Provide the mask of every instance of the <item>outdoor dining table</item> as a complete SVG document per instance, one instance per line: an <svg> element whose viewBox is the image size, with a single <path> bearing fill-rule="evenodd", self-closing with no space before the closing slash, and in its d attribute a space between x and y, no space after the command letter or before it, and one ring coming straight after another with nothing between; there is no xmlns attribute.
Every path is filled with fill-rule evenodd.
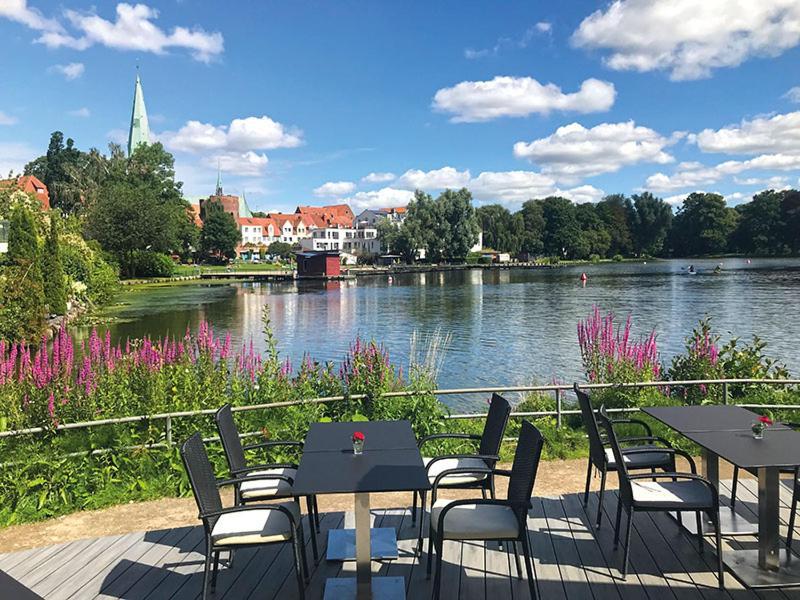
<svg viewBox="0 0 800 600"><path fill-rule="evenodd" d="M313 423L309 429L293 486L297 496L346 493L354 493L355 515L355 530L332 530L329 534L329 560L344 560L356 558L356 578L329 578L326 583L324 596L325 600L363 599L405 599L405 582L403 577L372 577L371 559L397 557L396 531L388 528L372 529L370 515L370 494L379 492L422 491L430 489L428 478L410 423L405 421ZM363 451L359 456L353 453L352 436L358 430L366 436ZM351 554L354 545L355 557Z"/></svg>
<svg viewBox="0 0 800 600"><path fill-rule="evenodd" d="M688 438L702 448L703 475L719 490L719 458L723 459L736 466L756 473L758 480L758 521L755 525L731 509L721 507L721 526L723 535L758 535L757 549L726 549L723 555L724 561L734 575L745 585L752 588L794 587L800 585L800 560L787 550L784 559L780 556L779 514L780 472L782 468L791 468L800 463L800 433L781 423L776 423L767 429L762 439L754 439L751 427L758 419L759 415L740 407L723 405L643 408L642 411Z"/></svg>

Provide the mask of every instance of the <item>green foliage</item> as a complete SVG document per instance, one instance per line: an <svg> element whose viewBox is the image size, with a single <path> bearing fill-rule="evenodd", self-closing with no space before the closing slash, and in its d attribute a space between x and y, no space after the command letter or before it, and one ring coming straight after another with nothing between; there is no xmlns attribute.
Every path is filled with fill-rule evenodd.
<svg viewBox="0 0 800 600"><path fill-rule="evenodd" d="M8 266L3 269L0 279L0 287L2 302L0 306L0 339L11 340L34 339L40 335L44 328L45 307L44 286L41 269L39 243L36 223L32 212L23 205L18 205L12 211L10 224L7 262Z"/></svg>
<svg viewBox="0 0 800 600"><path fill-rule="evenodd" d="M267 250L268 253L273 256L277 256L283 259L291 259L293 256L293 249L291 244L284 242L279 241L275 241L270 244Z"/></svg>
<svg viewBox="0 0 800 600"><path fill-rule="evenodd" d="M735 230L740 214L735 210L727 207L724 198L718 194L706 193L692 193L685 200L674 219L669 241L673 253L677 256L696 256L726 252L729 248L729 239Z"/></svg>
<svg viewBox="0 0 800 600"><path fill-rule="evenodd" d="M171 257L165 254L151 251L141 251L137 250L125 255L123 265L123 271L135 273L141 277L172 277L175 271L175 262Z"/></svg>
<svg viewBox="0 0 800 600"><path fill-rule="evenodd" d="M60 238L60 249L63 266L69 285L70 294L75 300L88 302L94 305L99 306L106 304L112 299L118 288L119 279L117 266L106 261L96 242L87 242L77 233L63 233Z"/></svg>
<svg viewBox="0 0 800 600"><path fill-rule="evenodd" d="M67 300L66 279L61 259L59 236L59 219L53 212L50 216L50 227L42 258L42 269L44 284L44 291L45 301L51 314L64 315L67 309Z"/></svg>
<svg viewBox="0 0 800 600"><path fill-rule="evenodd" d="M710 318L704 318L686 340L684 354L674 357L668 375L671 380L685 381L701 379L720 379L725 377L724 365L719 359L719 352L718 348L719 336L713 333ZM718 386L699 385L676 389L672 390L674 394L678 394L686 404L696 404L719 403L721 399L721 391Z"/></svg>
<svg viewBox="0 0 800 600"><path fill-rule="evenodd" d="M204 204L203 227L200 236L200 251L206 258L219 261L236 258L236 247L241 239L241 234L233 217L223 209L221 203L215 201Z"/></svg>

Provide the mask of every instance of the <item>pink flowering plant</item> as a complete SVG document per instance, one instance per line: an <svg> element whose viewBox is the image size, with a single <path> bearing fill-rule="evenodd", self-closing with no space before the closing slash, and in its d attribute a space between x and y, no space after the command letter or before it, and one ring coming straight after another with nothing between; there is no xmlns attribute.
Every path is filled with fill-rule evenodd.
<svg viewBox="0 0 800 600"><path fill-rule="evenodd" d="M669 376L670 380L685 381L703 379L721 379L725 377L725 371L720 352L719 341L719 336L712 331L711 318L703 318L686 340L684 353L675 357L669 370ZM721 386L712 386L702 384L682 387L673 387L672 391L684 404L709 404L718 403L722 401Z"/></svg>

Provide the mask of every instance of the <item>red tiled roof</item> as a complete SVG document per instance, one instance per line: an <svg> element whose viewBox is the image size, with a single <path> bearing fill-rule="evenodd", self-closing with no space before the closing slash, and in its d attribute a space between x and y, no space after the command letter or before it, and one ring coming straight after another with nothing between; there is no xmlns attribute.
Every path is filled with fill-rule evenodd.
<svg viewBox="0 0 800 600"><path fill-rule="evenodd" d="M15 179L0 180L0 187L7 187L15 186L22 191L36 196L41 202L43 210L50 210L49 192L46 185L33 175L21 176Z"/></svg>
<svg viewBox="0 0 800 600"><path fill-rule="evenodd" d="M401 206L399 207L390 207L377 209L381 211L398 213L399 214L404 213L408 210L406 206Z"/></svg>
<svg viewBox="0 0 800 600"><path fill-rule="evenodd" d="M188 211L194 222L197 227L202 227L202 220L200 216L200 204L190 203Z"/></svg>
<svg viewBox="0 0 800 600"><path fill-rule="evenodd" d="M318 207L312 206L298 206L296 210L296 214L300 214L313 216L315 220L315 226L320 227L337 226L352 227L354 222L355 217L349 205L345 204L337 204Z"/></svg>

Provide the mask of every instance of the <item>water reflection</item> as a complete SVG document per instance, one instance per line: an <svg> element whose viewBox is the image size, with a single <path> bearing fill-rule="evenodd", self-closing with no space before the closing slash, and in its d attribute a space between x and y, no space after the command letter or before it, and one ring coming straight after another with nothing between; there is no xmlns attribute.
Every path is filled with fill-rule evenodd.
<svg viewBox="0 0 800 600"><path fill-rule="evenodd" d="M632 313L638 334L656 328L662 357L667 360L682 349L683 338L703 315L713 315L715 327L725 337L759 335L769 343L770 354L784 360L796 374L800 369L800 358L796 349L800 325L795 317L800 283L800 260L756 260L748 264L743 260L726 260L722 274L712 272L718 261L693 261L699 273L693 276L685 274L686 264L677 261L589 266L539 271L504 270L433 273L373 277L341 282L300 282L275 284L187 285L125 292L122 306L117 312L121 320L110 327L114 339L171 333L179 335L205 318L219 331L229 330L237 344L252 338L262 350L261 315L263 306L268 303L280 351L297 363L306 351L319 361L339 361L356 335L385 342L394 362L407 365L410 335L415 329L426 335L438 329L452 334L452 345L439 380L443 387L549 382L556 377L567 382L581 376L575 329L577 320L586 315L594 303L623 315ZM587 272L586 287L581 286L580 273Z"/></svg>

